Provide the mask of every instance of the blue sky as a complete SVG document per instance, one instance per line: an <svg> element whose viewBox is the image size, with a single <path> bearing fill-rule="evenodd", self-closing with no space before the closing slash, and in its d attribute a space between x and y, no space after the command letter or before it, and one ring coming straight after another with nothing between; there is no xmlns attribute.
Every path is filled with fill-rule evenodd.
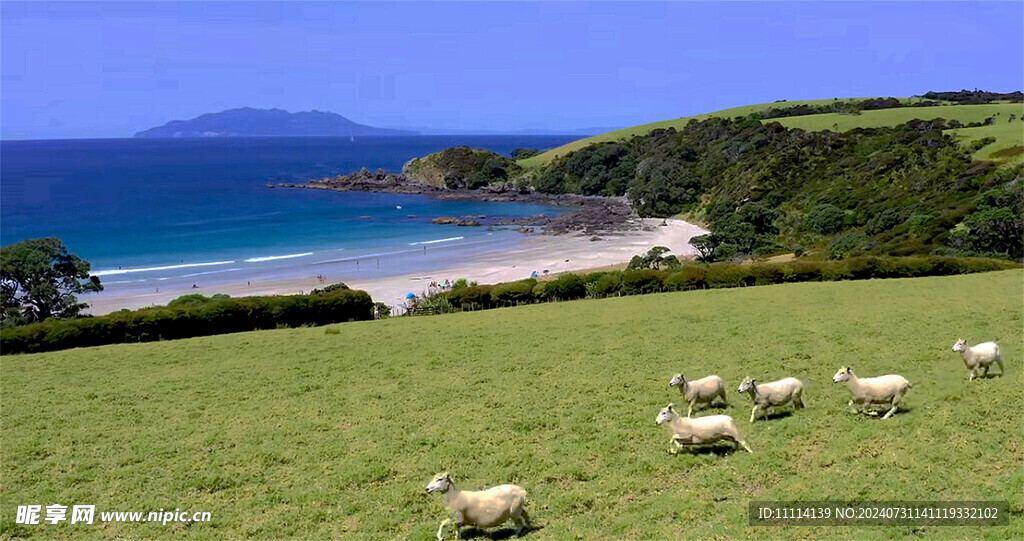
<svg viewBox="0 0 1024 541"><path fill-rule="evenodd" d="M373 126L472 130L563 129L630 125L747 104L786 99L918 94L926 91L974 88L1008 92L1024 87L1024 2L710 3L521 2L361 3L186 2L126 3L1 2L0 11L0 137L6 139L121 137L172 120L238 107L328 110Z"/></svg>

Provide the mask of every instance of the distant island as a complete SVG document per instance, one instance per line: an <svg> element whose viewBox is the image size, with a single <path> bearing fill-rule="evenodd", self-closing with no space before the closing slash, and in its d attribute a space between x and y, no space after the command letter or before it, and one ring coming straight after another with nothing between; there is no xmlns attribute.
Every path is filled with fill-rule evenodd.
<svg viewBox="0 0 1024 541"><path fill-rule="evenodd" d="M163 125L136 133L134 137L141 138L244 137L291 136L295 137L318 136L398 136L419 135L417 131L380 128L359 124L335 113L316 111L290 113L281 109L258 109L246 107L201 115L190 120L175 120Z"/></svg>

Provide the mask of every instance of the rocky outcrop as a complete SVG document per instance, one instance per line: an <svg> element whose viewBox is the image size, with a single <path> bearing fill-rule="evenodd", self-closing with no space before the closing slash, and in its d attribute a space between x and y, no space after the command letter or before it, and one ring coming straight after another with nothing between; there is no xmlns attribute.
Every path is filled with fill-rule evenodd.
<svg viewBox="0 0 1024 541"><path fill-rule="evenodd" d="M432 224L466 226L479 226L483 225L481 222L473 219L450 217L437 217L432 220Z"/></svg>
<svg viewBox="0 0 1024 541"><path fill-rule="evenodd" d="M546 194L512 188L506 184L490 185L480 189L452 189L430 185L410 178L403 174L388 173L382 170L372 172L365 169L357 173L316 180L306 183L291 183L269 184L273 188L296 188L412 194L421 194L442 199L484 201L491 202L517 202L562 207L569 210L558 216L540 215L522 218L510 219L483 216L435 217L431 223L465 226L523 226L533 232L543 229L544 234L555 234L580 233L592 235L639 228L640 222L625 197L584 196L569 194Z"/></svg>

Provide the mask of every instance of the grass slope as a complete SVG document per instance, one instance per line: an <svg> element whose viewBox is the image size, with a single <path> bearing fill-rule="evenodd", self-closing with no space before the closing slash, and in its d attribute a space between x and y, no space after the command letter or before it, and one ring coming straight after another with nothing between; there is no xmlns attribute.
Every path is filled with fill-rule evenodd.
<svg viewBox="0 0 1024 541"><path fill-rule="evenodd" d="M996 124L992 125L972 128L966 128L945 131L960 140L961 144L968 145L975 141L988 137L995 137L997 142L986 145L976 152L974 158L982 160L1000 161L1010 165L1024 162L1024 122L1008 122L1004 115ZM1017 111L1018 119L1024 112Z"/></svg>
<svg viewBox="0 0 1024 541"><path fill-rule="evenodd" d="M731 118L738 116L744 116L773 107L790 107L800 105L808 105L813 106L830 104L835 101L831 99L820 99L789 102L779 102L749 105L730 108L703 114L655 122L621 129L574 141L517 162L522 166L527 168L543 166L556 158L595 143L625 139L634 135L644 135L656 129L663 129L671 127L680 128L685 125L691 120L703 120L713 117ZM859 100L863 98L838 100L844 102Z"/></svg>
<svg viewBox="0 0 1024 541"><path fill-rule="evenodd" d="M528 488L530 514L541 527L530 539L693 538L1018 539L1024 537L1024 448L1020 420L1024 379L1023 270L979 275L858 282L814 283L653 295L337 325L338 335L319 328L268 331L158 343L113 346L2 358L3 445L0 536L80 538L431 538L446 515L440 497L423 492L435 472L449 468L464 489L515 481ZM1008 527L747 527L746 506L751 499L1011 500L1012 516ZM667 455L668 435L652 423L659 409L680 395L666 383L679 370L694 378L716 372L727 381L732 408L713 412L733 415L755 453ZM97 510L175 508L212 511L212 524L13 525L16 504L97 504ZM842 364L851 364L861 376L898 372L913 382L905 411L886 421L846 413L847 389L830 378ZM773 378L791 375L804 379L807 410L750 425L748 398L733 391L745 375ZM958 338L1000 340L1009 375L970 383L952 344Z"/></svg>
<svg viewBox="0 0 1024 541"><path fill-rule="evenodd" d="M948 105L924 108L902 108L862 111L860 115L835 114L836 113L767 119L766 122L777 122L789 128L799 128L812 131L833 130L845 131L859 127L894 126L916 118L921 119L943 118L949 120L958 120L964 124L981 121L995 114L999 114L997 125L1006 124L1006 130L995 130L978 138L989 136L997 137L997 142L987 146L976 157L980 159L990 159L993 152L1024 143L1024 123L1019 120L1024 114L1024 104L1001 103L977 105ZM741 106L705 114L651 123L597 135L589 138L578 140L518 162L523 167L537 167L545 165L556 158L594 143L625 139L635 135L644 135L655 129L681 128L691 120L703 120L710 117L729 118L748 115L772 107L790 107L802 104L811 105L831 104L835 100L809 100ZM1007 122L1009 114L1016 114L1017 118L1012 124ZM859 101L865 98L853 98L838 101ZM904 99L909 103L915 99Z"/></svg>

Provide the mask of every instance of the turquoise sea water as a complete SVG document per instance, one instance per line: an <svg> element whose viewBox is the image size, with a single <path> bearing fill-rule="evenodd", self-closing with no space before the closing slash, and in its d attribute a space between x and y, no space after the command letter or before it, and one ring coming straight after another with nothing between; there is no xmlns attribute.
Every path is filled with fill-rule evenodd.
<svg viewBox="0 0 1024 541"><path fill-rule="evenodd" d="M325 274L333 278L369 277L430 270L483 251L512 247L522 236L510 230L430 224L432 217L479 215L510 217L560 213L557 208L536 205L437 200L425 196L266 188L268 182L300 181L357 170L362 167L398 171L407 160L454 145L467 145L507 153L517 147L551 148L573 139L559 136L428 136L416 137L218 139L15 141L0 142L0 242L5 245L29 238L59 236L72 251L89 261L109 291L143 290L180 284L230 282Z"/></svg>

